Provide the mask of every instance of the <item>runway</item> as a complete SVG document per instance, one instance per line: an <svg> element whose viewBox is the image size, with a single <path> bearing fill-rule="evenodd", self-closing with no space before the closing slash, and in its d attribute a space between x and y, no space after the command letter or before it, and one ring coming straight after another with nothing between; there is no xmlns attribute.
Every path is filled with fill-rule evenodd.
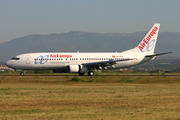
<svg viewBox="0 0 180 120"><path fill-rule="evenodd" d="M28 76L49 76L53 77L64 76L71 76L84 77L105 77L103 76L112 77L119 77L117 76L121 77L126 76L136 77L140 76L145 77L155 76L159 77L157 76L162 77L162 76L169 77L180 77L180 75L98 75L90 76L86 75L82 76L76 75L22 75L24 76L18 75L0 75L1 76L18 76L16 77L21 76L21 77Z"/></svg>

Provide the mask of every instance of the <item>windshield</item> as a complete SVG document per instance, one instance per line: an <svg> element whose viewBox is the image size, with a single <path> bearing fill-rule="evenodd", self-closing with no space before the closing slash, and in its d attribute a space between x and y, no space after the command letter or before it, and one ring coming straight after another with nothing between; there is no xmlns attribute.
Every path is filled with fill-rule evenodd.
<svg viewBox="0 0 180 120"><path fill-rule="evenodd" d="M19 60L21 58L14 57L10 60Z"/></svg>

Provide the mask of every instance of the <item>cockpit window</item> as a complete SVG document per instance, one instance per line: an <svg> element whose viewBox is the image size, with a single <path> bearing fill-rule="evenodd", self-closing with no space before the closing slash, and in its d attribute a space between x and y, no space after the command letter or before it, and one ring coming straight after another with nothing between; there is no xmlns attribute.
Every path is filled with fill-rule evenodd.
<svg viewBox="0 0 180 120"><path fill-rule="evenodd" d="M12 60L19 60L21 58L13 57Z"/></svg>

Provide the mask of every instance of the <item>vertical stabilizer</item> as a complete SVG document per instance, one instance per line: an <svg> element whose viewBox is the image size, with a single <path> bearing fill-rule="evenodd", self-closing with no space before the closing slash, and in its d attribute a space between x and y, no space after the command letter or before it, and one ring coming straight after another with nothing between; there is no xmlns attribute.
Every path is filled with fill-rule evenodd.
<svg viewBox="0 0 180 120"><path fill-rule="evenodd" d="M159 23L155 23L153 26L143 39L138 46L138 50L143 53L146 54L153 54L155 49L157 39L160 26L160 24Z"/></svg>

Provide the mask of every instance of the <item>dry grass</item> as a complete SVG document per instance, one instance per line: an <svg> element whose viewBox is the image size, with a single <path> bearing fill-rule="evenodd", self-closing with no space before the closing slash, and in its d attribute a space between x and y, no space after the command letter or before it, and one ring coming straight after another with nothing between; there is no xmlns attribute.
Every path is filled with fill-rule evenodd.
<svg viewBox="0 0 180 120"><path fill-rule="evenodd" d="M180 77L166 77L162 76L154 77L156 76L148 77L133 77L127 76L117 77L109 76L79 77L77 77L84 81L76 82L71 79L75 77L73 76L5 76L0 76L0 119L19 119L17 120L26 119L93 119L97 119L102 120L111 119L115 120L116 119L146 119L153 120L151 119L173 120L171 119L180 120Z"/></svg>

